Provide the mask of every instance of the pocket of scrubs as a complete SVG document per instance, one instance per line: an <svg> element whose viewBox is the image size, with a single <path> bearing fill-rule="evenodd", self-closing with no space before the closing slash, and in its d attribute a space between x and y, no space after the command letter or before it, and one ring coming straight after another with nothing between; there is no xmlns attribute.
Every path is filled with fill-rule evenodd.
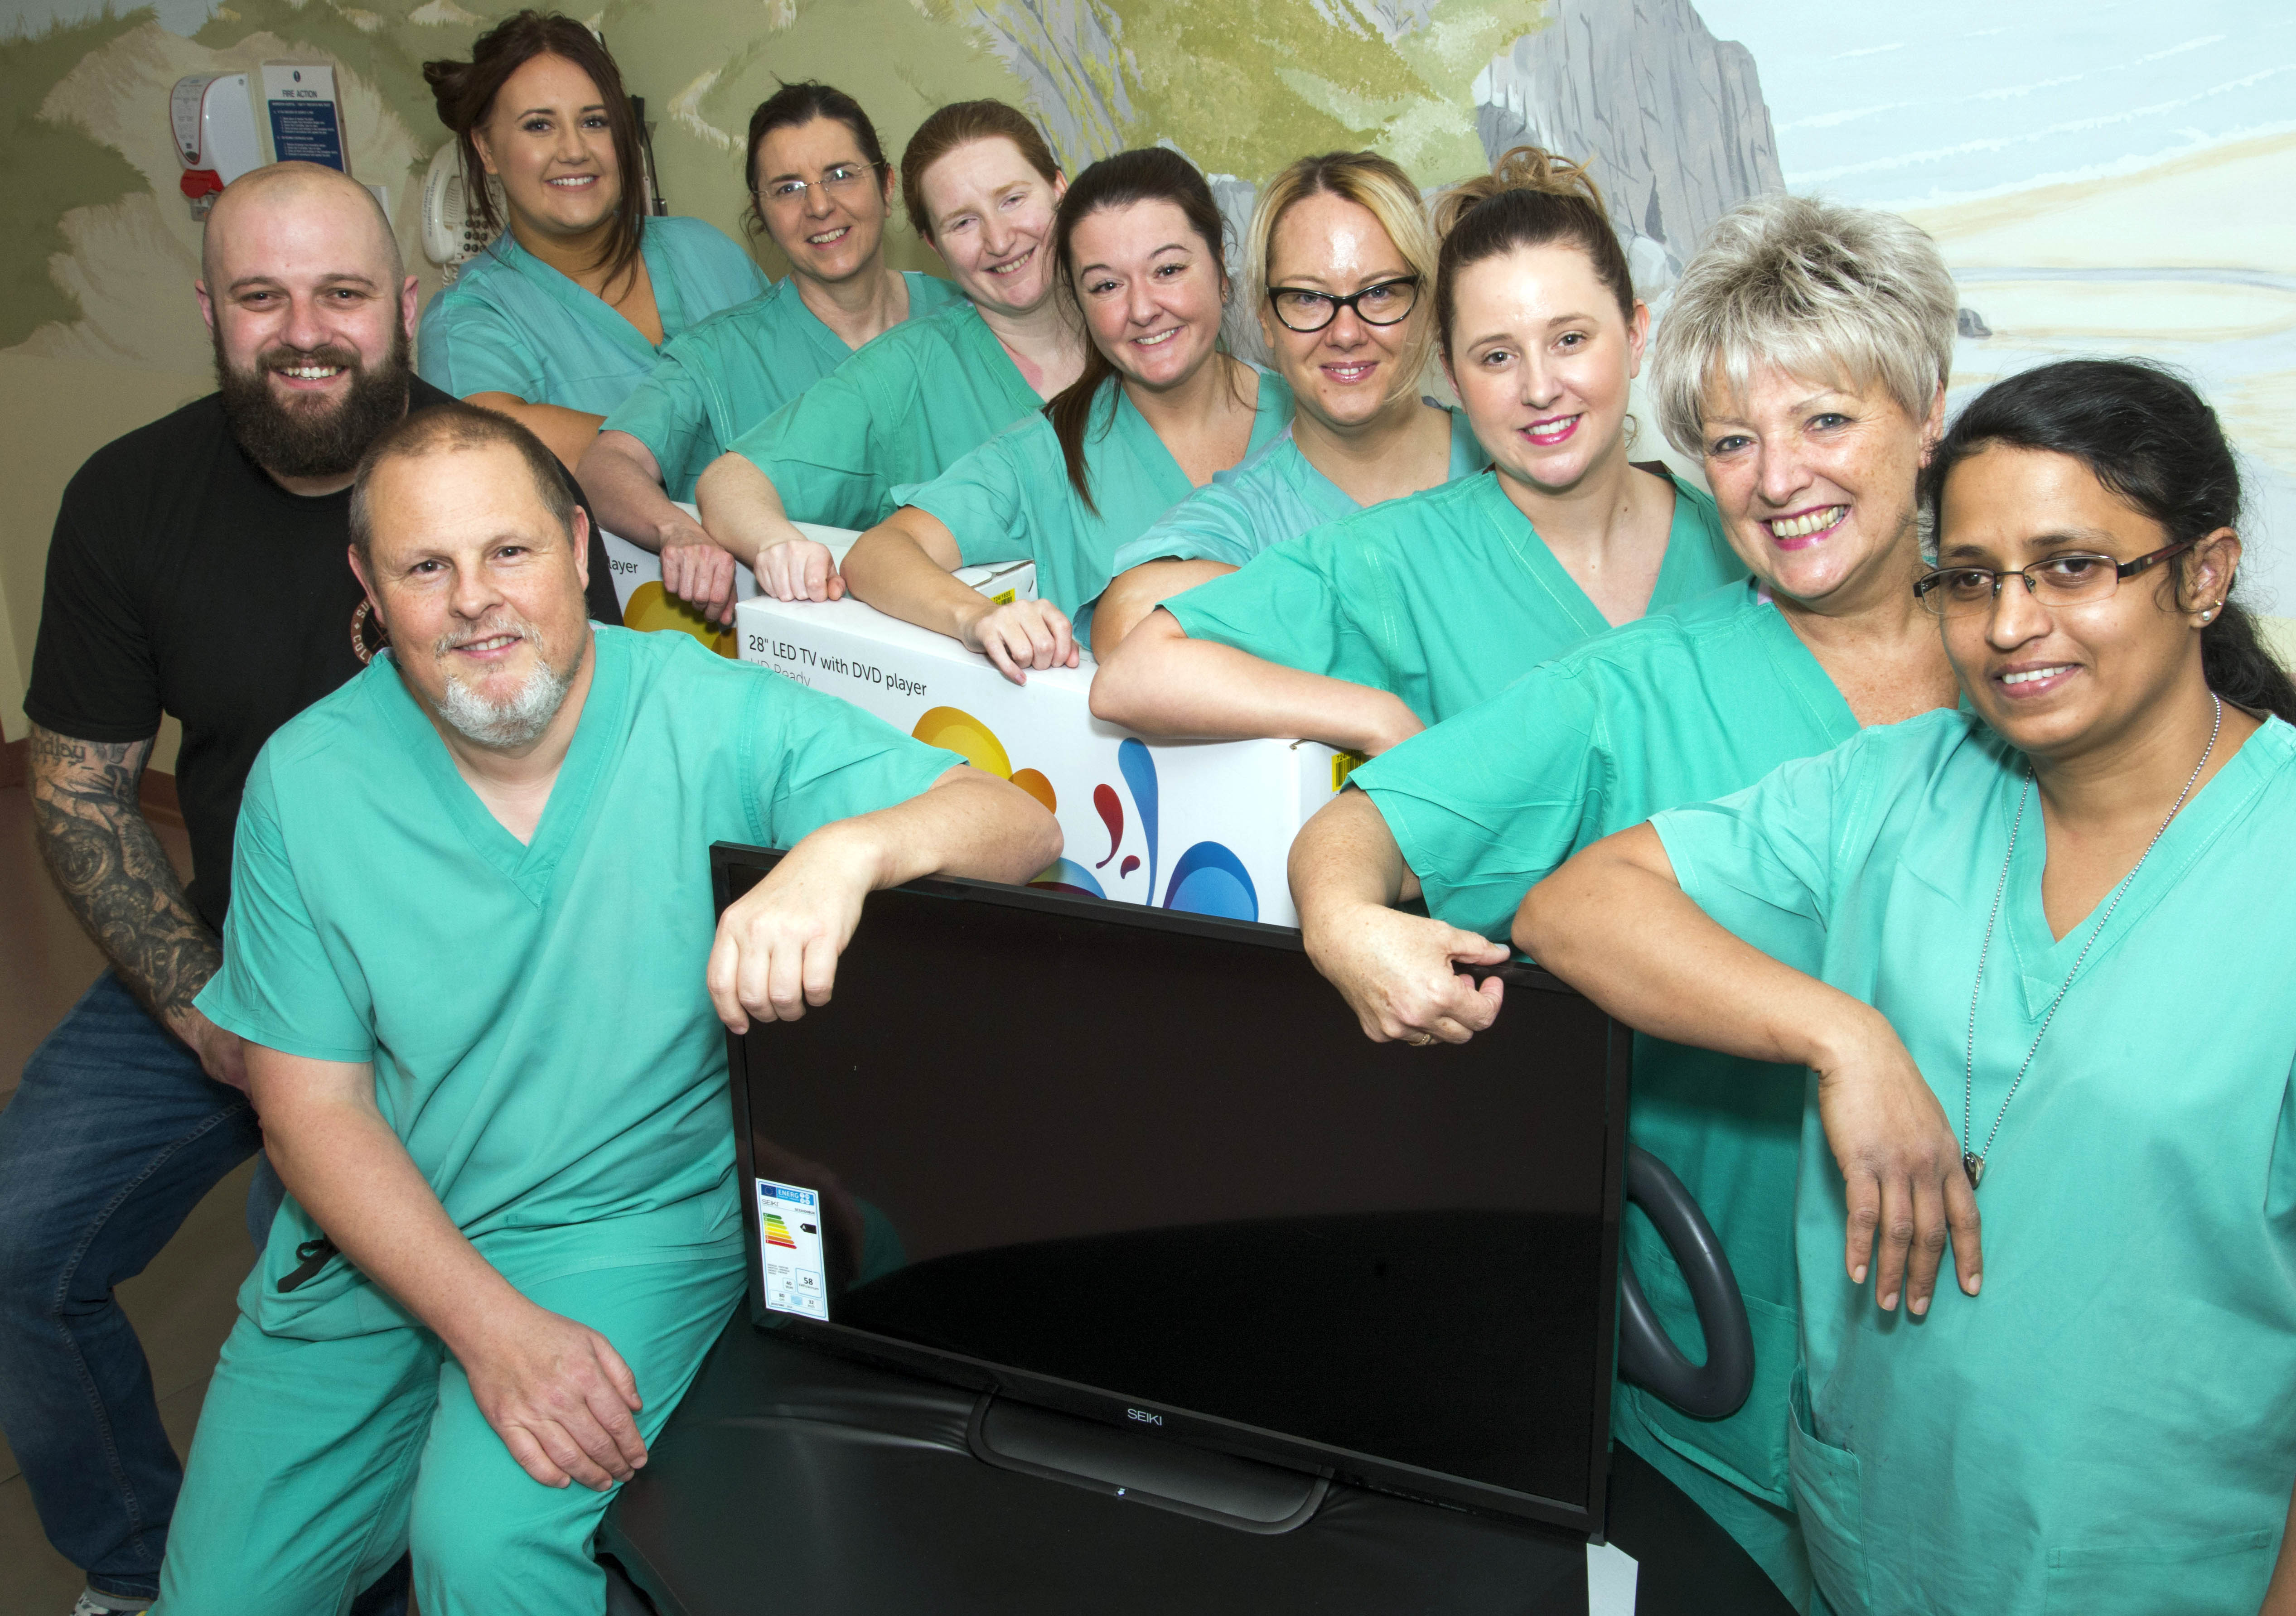
<svg viewBox="0 0 2296 1616"><path fill-rule="evenodd" d="M2267 1529L2223 1537L2176 1542L2050 1550L2047 1557L2046 1612L2051 1616L2124 1610L2145 1612L2148 1616L2213 1616L2225 1611L2253 1611L2260 1602L2273 1569L2277 1533Z"/></svg>
<svg viewBox="0 0 2296 1616"><path fill-rule="evenodd" d="M1788 1467L1813 1575L1836 1616L1865 1616L1870 1608L1863 1534L1862 1466L1854 1452L1823 1442L1815 1433L1804 1374L1797 1368L1788 1398L1792 1415L1788 1440Z"/></svg>

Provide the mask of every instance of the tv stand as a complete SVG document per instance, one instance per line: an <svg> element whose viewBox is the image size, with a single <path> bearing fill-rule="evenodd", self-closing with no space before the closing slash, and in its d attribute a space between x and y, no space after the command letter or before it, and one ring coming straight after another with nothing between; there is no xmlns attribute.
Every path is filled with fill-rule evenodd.
<svg viewBox="0 0 2296 1616"><path fill-rule="evenodd" d="M1057 1481L1247 1532L1273 1536L1288 1532L1311 1520L1330 1489L1327 1478L1193 1447L983 1393L975 1404L967 1429L967 1445L975 1457L998 1468Z"/></svg>

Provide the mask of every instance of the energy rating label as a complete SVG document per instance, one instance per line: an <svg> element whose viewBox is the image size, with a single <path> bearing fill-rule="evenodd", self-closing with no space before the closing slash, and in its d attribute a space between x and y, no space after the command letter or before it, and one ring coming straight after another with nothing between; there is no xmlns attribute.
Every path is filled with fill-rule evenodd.
<svg viewBox="0 0 2296 1616"><path fill-rule="evenodd" d="M820 1197L811 1189L758 1179L756 1185L767 1308L824 1320L828 1318L826 1278L820 1227Z"/></svg>

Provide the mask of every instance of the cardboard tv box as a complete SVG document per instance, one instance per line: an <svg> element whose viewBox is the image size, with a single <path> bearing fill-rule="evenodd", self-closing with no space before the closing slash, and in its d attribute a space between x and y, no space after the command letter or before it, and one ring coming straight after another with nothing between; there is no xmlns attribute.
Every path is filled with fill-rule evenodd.
<svg viewBox="0 0 2296 1616"><path fill-rule="evenodd" d="M857 601L784 603L759 595L749 569L738 568L736 626L726 632L661 591L659 557L610 534L603 537L627 627L685 631L718 650L849 701L921 740L949 750L1029 791L1053 809L1064 832L1065 855L1037 883L1118 900L1294 926L1286 869L1289 847L1300 826L1336 792L1357 759L1315 742L1264 740L1225 742L1151 742L1090 716L1087 696L1094 665L1031 673L1026 686L1016 685L955 640L888 617ZM1023 562L964 569L956 575L994 598L1034 597L1034 565ZM798 523L841 559L855 533Z"/></svg>

